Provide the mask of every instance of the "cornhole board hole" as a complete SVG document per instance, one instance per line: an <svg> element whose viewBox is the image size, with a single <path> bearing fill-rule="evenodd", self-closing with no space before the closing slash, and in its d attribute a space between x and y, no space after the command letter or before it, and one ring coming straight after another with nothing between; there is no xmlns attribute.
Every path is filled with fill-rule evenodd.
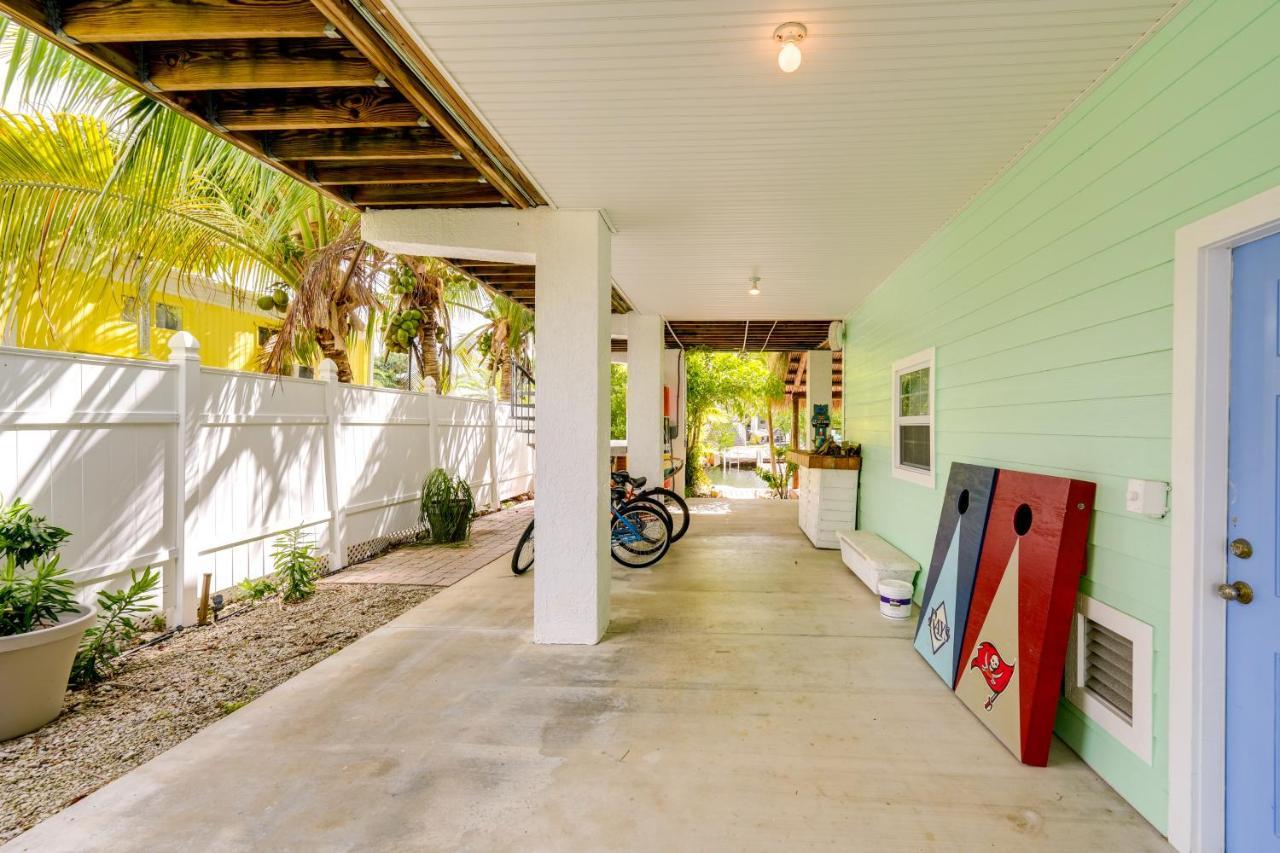
<svg viewBox="0 0 1280 853"><path fill-rule="evenodd" d="M993 487L997 479L997 469L954 462L950 470L916 630L914 647L950 689L954 688L978 564L987 525Z"/></svg>
<svg viewBox="0 0 1280 853"><path fill-rule="evenodd" d="M1025 764L1044 767L1047 762L1079 582L1085 567L1087 537L1095 493L1094 483L1004 470L998 471L963 643L955 692L962 702Z"/></svg>

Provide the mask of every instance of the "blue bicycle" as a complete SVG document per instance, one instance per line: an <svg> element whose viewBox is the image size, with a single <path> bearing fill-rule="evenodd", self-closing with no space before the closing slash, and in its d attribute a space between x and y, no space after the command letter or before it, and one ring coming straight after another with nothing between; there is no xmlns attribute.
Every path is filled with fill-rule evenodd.
<svg viewBox="0 0 1280 853"><path fill-rule="evenodd" d="M672 516L659 504L644 498L625 500L624 489L614 487L611 491L611 511L610 548L613 559L627 568L644 568L659 562L669 549L672 539ZM523 533L514 552L511 566L513 573L520 575L532 568L534 560L534 523L532 520Z"/></svg>

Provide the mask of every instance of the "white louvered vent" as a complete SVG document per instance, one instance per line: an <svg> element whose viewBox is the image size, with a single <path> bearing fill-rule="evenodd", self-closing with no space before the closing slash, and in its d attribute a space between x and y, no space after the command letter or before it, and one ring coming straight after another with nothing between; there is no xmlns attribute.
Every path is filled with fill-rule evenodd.
<svg viewBox="0 0 1280 853"><path fill-rule="evenodd" d="M1088 717L1147 762L1151 763L1152 719L1153 638L1151 626L1083 594L1079 599L1069 650L1065 678L1066 698Z"/></svg>
<svg viewBox="0 0 1280 853"><path fill-rule="evenodd" d="M1127 638L1092 619L1083 619L1085 662L1085 680L1084 689L1105 702L1131 726L1133 718L1133 642Z"/></svg>

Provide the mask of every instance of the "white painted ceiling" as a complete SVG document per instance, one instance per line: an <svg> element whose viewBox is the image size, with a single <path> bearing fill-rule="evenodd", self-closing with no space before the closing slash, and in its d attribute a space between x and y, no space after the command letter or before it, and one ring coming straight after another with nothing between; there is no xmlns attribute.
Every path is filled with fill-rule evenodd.
<svg viewBox="0 0 1280 853"><path fill-rule="evenodd" d="M855 306L1178 5L1171 0L833 0L809 8L748 0L394 0L405 20L556 206L604 208L615 226L613 278L638 308L679 320L840 317ZM779 71L771 35L776 25L794 19L808 24L803 66L791 76ZM763 294L748 298L748 278L761 275Z"/></svg>

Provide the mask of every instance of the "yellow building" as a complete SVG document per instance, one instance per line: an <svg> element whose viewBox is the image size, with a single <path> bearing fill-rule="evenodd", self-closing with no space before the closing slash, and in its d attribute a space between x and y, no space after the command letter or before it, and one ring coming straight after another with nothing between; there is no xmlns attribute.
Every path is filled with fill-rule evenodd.
<svg viewBox="0 0 1280 853"><path fill-rule="evenodd" d="M280 314L260 311L252 296L233 296L225 290L198 283L155 291L144 306L133 286L119 285L104 287L99 293L44 293L42 299L26 293L5 342L22 347L162 361L169 357L168 341L176 331L188 331L200 342L202 362L208 366L256 372L263 346L280 324ZM351 347L351 360L355 383L369 383L370 359L366 341L360 338ZM294 368L299 375L309 375L308 368Z"/></svg>

